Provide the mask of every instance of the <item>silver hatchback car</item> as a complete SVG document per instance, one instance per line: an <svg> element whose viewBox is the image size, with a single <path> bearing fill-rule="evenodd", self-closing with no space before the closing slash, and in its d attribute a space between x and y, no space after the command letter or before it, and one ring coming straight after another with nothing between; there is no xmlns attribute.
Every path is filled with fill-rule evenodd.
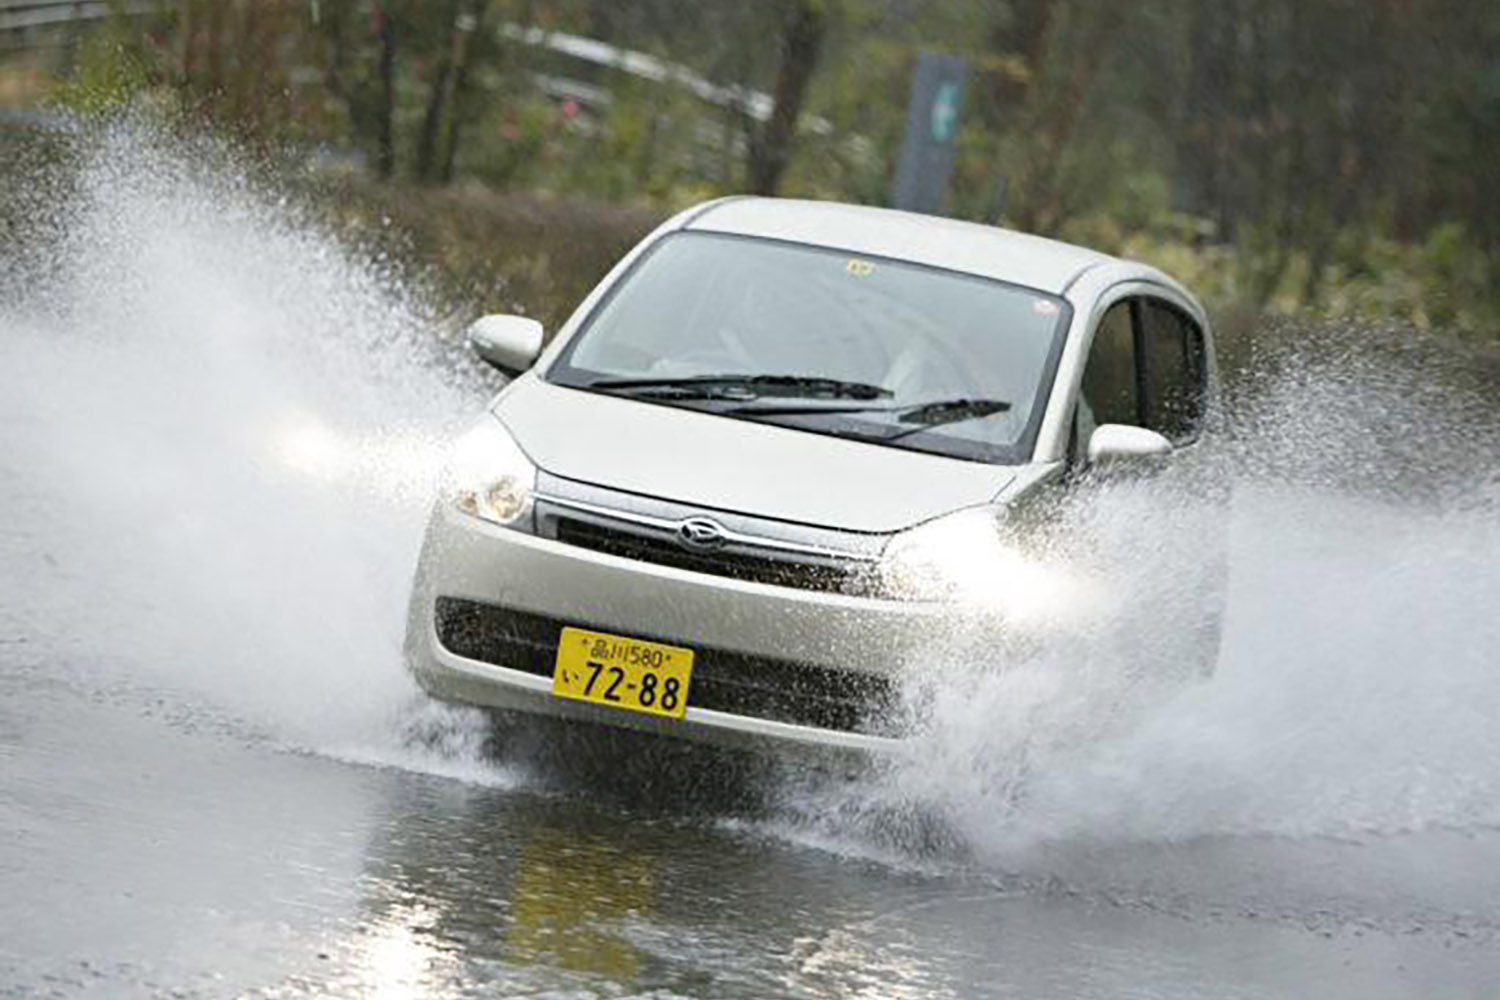
<svg viewBox="0 0 1500 1000"><path fill-rule="evenodd" d="M897 746L913 720L896 708L903 676L967 608L982 627L1001 629L1039 590L1003 529L1020 501L1088 466L1160 460L1196 441L1214 391L1214 354L1205 310L1187 290L1157 270L1082 248L986 226L867 207L777 199L727 198L683 211L645 238L601 281L545 349L542 326L524 317L485 316L469 332L482 358L514 377L459 443L428 528L411 599L406 656L419 685L437 699L732 743L874 752Z"/></svg>

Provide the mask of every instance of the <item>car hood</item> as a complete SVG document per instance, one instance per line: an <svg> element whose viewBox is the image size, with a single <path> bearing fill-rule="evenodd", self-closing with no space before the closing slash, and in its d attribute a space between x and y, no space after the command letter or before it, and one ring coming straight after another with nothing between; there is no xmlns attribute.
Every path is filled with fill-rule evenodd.
<svg viewBox="0 0 1500 1000"><path fill-rule="evenodd" d="M552 385L532 376L513 382L493 409L531 459L552 475L674 501L802 523L867 532L892 532L956 509L989 502L1015 477L1014 469L861 442L686 409Z"/></svg>

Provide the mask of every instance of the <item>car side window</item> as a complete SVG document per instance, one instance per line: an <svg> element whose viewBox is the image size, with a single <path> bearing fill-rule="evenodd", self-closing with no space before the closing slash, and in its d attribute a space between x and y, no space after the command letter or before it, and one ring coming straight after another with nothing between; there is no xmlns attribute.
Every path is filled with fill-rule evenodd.
<svg viewBox="0 0 1500 1000"><path fill-rule="evenodd" d="M1157 299L1141 298L1137 304L1140 330L1138 340L1144 397L1144 426L1157 431L1176 443L1186 442L1196 436L1203 417L1206 373L1203 334L1197 324L1175 307Z"/></svg>
<svg viewBox="0 0 1500 1000"><path fill-rule="evenodd" d="M1136 351L1134 330L1129 301L1122 301L1111 306L1101 320L1095 334L1081 384L1079 403L1080 435L1085 441L1095 426L1108 423L1139 424L1139 408Z"/></svg>
<svg viewBox="0 0 1500 1000"><path fill-rule="evenodd" d="M1202 330L1191 318L1171 304L1149 297L1135 297L1112 304L1099 323L1081 383L1070 451L1077 460L1096 426L1109 423L1144 427L1159 432L1175 443L1189 442L1197 434L1204 412L1206 381L1205 349Z"/></svg>

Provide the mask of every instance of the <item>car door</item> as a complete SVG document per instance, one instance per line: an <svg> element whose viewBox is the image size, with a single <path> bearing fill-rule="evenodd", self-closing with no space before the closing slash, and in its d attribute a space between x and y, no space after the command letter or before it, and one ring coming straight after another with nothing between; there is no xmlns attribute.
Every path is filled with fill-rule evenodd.
<svg viewBox="0 0 1500 1000"><path fill-rule="evenodd" d="M1208 410L1209 376L1208 349L1202 327L1177 305L1148 293L1121 298L1106 309L1096 329L1080 385L1070 449L1070 466L1082 472L1089 434L1100 424L1113 423L1142 427L1161 433L1173 443L1175 455L1185 453L1200 439ZM1145 601L1138 611L1139 622L1152 622L1167 639L1157 650L1171 650L1171 641L1181 646L1167 661L1204 674L1212 673L1217 661L1229 575L1228 532L1230 493L1212 462L1172 463L1171 470L1194 500L1190 507L1173 506L1169 529L1150 517L1134 521L1127 530L1142 533L1149 545L1136 538L1126 545L1191 553L1191 558L1170 560L1175 593L1194 595L1192 602ZM1142 464L1139 469L1161 471L1166 467Z"/></svg>

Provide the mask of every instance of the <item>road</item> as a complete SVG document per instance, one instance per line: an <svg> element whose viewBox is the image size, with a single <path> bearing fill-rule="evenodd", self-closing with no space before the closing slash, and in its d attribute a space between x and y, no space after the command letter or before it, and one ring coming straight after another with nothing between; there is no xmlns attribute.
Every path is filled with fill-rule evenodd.
<svg viewBox="0 0 1500 1000"><path fill-rule="evenodd" d="M602 806L586 789L540 790L498 768L458 778L294 752L166 692L65 679L27 636L5 635L0 672L0 995L90 997L344 996L438 998L469 996L916 997L1486 997L1500 984L1500 837L1443 832L1357 841L1255 837L1049 849L1011 872L945 857L893 857L809 840L776 820Z"/></svg>

